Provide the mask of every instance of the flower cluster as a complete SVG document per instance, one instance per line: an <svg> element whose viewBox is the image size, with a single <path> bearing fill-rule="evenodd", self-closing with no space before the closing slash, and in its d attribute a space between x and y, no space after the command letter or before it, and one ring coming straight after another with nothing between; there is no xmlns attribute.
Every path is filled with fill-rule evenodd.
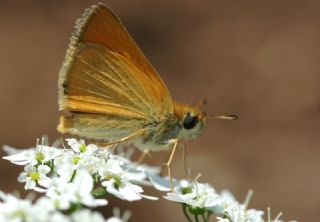
<svg viewBox="0 0 320 222"><path fill-rule="evenodd" d="M240 203L227 191L218 192L209 184L196 182L199 178L179 181L158 176L161 168L142 165L129 161L130 155L119 150L115 155L112 147L102 149L93 144L86 144L84 140L67 139L68 149L61 142L61 149L57 145L49 146L44 140L34 148L19 150L6 146L5 150L9 155L3 158L15 164L24 166L24 170L18 177L18 181L25 184L25 190L32 190L44 194L41 198L33 202L27 199L23 200L0 192L0 209L5 209L5 213L0 210L0 221L6 221L10 222L17 221L46 221L50 222L61 221L99 222L105 221L112 222L127 221L127 217L120 219L119 211L115 217L105 220L99 213L95 213L85 208L91 208L108 204L106 197L112 195L125 201L136 201L144 198L154 200L159 198L144 195L142 185L151 185L156 189L167 193L162 197L170 201L181 203L185 217L189 222L196 221L208 222L211 215L215 215L218 222L280 222L281 213L272 221L268 210L268 219L264 220L264 211L247 208L253 192L249 193L244 203Z"/></svg>
<svg viewBox="0 0 320 222"><path fill-rule="evenodd" d="M91 207L101 206L107 204L107 200L93 198L111 194L123 200L131 201L140 200L141 198L156 199L142 194L143 190L139 183L145 183L146 175L143 170L134 169L129 161L120 156L114 154L108 149L99 149L96 145L92 144L86 145L83 140L67 139L70 149L60 149L39 143L36 147L37 148L26 150L3 158L15 164L24 165L24 170L18 177L19 182L25 183L25 189L44 193L55 204L56 208L63 210L69 209L75 204L80 204L84 206Z"/></svg>
<svg viewBox="0 0 320 222"><path fill-rule="evenodd" d="M183 204L183 210L188 221L193 221L193 216L197 222L201 217L204 222L209 221L210 215L215 214L218 222L264 222L263 215L264 217L264 211L253 209L247 209L252 195L252 191L249 192L243 204L239 203L229 191L225 190L218 194L211 185L206 183L200 183L195 180L183 180L179 181L175 180L173 181L174 189L172 190L169 179L149 174L150 181L156 189L166 192L165 199ZM271 220L269 214L267 222L283 222L278 218L281 216L281 212L275 219Z"/></svg>
<svg viewBox="0 0 320 222"><path fill-rule="evenodd" d="M5 209L5 213L0 212L0 221L18 221L35 222L39 221L58 222L72 221L89 222L116 222L125 221L129 218L120 219L120 215L105 220L101 214L93 212L83 207L90 208L107 205L106 195L110 194L124 200L131 201L135 201L143 198L154 199L158 199L150 196L143 195L143 188L138 184L146 184L146 172L149 169L141 166L137 169L130 161L118 155L113 154L109 149L99 149L96 145L92 144L86 145L83 140L67 139L69 148L58 148L46 145L44 140L34 148L22 150L18 150L7 146L4 147L5 151L10 155L3 158L15 164L24 166L24 170L18 177L18 181L25 184L24 187L27 190L33 190L44 194L45 195L33 203L29 199L23 200L19 199L11 195L1 194L2 203L0 203L0 208ZM68 212L68 216L61 212Z"/></svg>
<svg viewBox="0 0 320 222"><path fill-rule="evenodd" d="M10 194L6 194L0 191L0 221L7 222L16 222L20 221L27 222L122 222L127 221L128 217L126 212L121 219L119 213L116 215L106 220L101 214L97 212L93 212L87 209L82 209L73 213L74 214L66 215L61 212L56 210L52 204L51 200L46 197L42 197L33 203L30 198L22 199L19 198Z"/></svg>

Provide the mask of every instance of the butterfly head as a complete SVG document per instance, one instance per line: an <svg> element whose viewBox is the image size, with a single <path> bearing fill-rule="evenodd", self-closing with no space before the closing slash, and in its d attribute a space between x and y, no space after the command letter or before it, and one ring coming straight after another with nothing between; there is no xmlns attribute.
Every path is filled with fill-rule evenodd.
<svg viewBox="0 0 320 222"><path fill-rule="evenodd" d="M199 136L202 132L206 124L206 116L205 112L204 112L197 107L195 107L187 105L179 105L179 117L180 121L179 122L181 130L180 133L180 138L185 139L194 139Z"/></svg>

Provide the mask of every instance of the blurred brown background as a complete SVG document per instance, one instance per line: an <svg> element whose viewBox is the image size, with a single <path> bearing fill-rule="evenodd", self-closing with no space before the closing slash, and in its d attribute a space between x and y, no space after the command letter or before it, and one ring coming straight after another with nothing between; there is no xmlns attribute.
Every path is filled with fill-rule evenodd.
<svg viewBox="0 0 320 222"><path fill-rule="evenodd" d="M241 118L234 122L210 120L203 136L187 144L189 155L189 164L194 174L202 172L201 182L209 182L219 191L224 188L230 188L239 200L243 200L249 188L256 192L249 207L264 209L270 205L274 215L283 210L285 220L294 219L301 221L319 221L320 193L320 137L320 62L320 5L319 1L270 0L248 1L225 0L181 1L115 1L105 1L122 19L134 37L166 82L175 99L185 102L195 102L206 97L209 103L205 108L208 114L237 113ZM47 133L52 140L60 136L55 130L58 119L57 102L57 74L63 60L69 37L76 18L80 16L84 9L97 1L9 1L0 0L0 143L23 148L33 146L37 137ZM127 204L112 199L111 204L134 211L131 221L149 221L152 214L152 221L184 221L179 205L166 201L152 202L146 200ZM24 186L15 181L21 169L1 160L0 165L0 189L6 191L20 190ZM173 167L176 177L183 177L183 166L179 153ZM153 162L159 163L167 156L163 153L153 155Z"/></svg>

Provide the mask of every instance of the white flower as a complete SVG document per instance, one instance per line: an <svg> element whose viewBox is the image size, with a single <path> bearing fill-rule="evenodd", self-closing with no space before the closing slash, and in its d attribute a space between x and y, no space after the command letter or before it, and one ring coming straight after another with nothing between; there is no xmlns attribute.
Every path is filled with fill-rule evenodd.
<svg viewBox="0 0 320 222"><path fill-rule="evenodd" d="M35 152L34 148L29 150L26 150L18 152L14 154L8 156L4 156L3 159L8 160L12 163L18 165L24 165L29 164L33 162L34 162ZM4 149L7 149L7 147L4 147ZM12 153L15 153L13 152L9 151Z"/></svg>
<svg viewBox="0 0 320 222"><path fill-rule="evenodd" d="M102 181L101 185L105 187L107 192L112 194L121 199L130 201L134 201L139 200L143 198L154 199L154 200L158 198L147 196L142 194L144 190L139 186L134 184L129 180L136 178L137 180L141 180L141 176L135 177L130 172L129 174L129 169L124 170L126 167L124 162L122 162L121 158L117 158L113 157L108 160L105 164L100 167L99 174Z"/></svg>
<svg viewBox="0 0 320 222"><path fill-rule="evenodd" d="M224 218L218 217L217 218L219 222L225 221L228 222L235 222L233 221L242 222L263 222L264 220L263 218L264 212L259 210L251 209L247 209L247 204L249 203L241 204L235 199L235 198L230 191L226 190L225 190L221 192L221 204L211 209L215 214L220 215L224 215ZM252 192L249 192L247 197L247 201L249 201L252 195Z"/></svg>
<svg viewBox="0 0 320 222"><path fill-rule="evenodd" d="M105 187L107 192L112 194L121 199L130 201L134 201L142 199L142 194L143 190L140 186L132 184L128 181L122 180L119 178L113 177L115 178L112 178L107 181L102 182L102 186L104 186Z"/></svg>
<svg viewBox="0 0 320 222"><path fill-rule="evenodd" d="M53 178L53 185L47 189L46 195L50 201L51 202L47 205L50 205L60 210L66 210L70 208L71 206L70 200L68 198L66 194L67 194L68 190L68 181L66 181L62 178L61 177L57 177Z"/></svg>
<svg viewBox="0 0 320 222"><path fill-rule="evenodd" d="M214 207L221 204L221 198L209 184L204 184L196 182L189 182L185 180L173 183L175 184L174 188L175 192L170 192L166 194L165 199L172 201L186 204L191 207L196 208L209 208ZM150 176L150 180L157 189L167 191L168 188L170 188L169 181L167 178L163 178L159 177L152 175L154 176Z"/></svg>
<svg viewBox="0 0 320 222"><path fill-rule="evenodd" d="M93 155L98 149L98 147L96 145L92 144L86 145L84 140L77 140L72 138L70 139L66 139L68 143L68 144L72 149L75 153L80 153L88 155Z"/></svg>
<svg viewBox="0 0 320 222"><path fill-rule="evenodd" d="M225 218L217 217L217 222L231 222L229 219Z"/></svg>
<svg viewBox="0 0 320 222"><path fill-rule="evenodd" d="M107 200L103 199L95 199L91 193L94 185L92 176L88 172L84 170L78 170L75 174L74 178L72 182L64 179L67 178L60 177L54 178L54 185L49 188L46 194L49 198L51 198L53 203L57 208L65 210L69 208L72 203L77 204L82 204L89 207L93 207L102 206L107 204Z"/></svg>
<svg viewBox="0 0 320 222"><path fill-rule="evenodd" d="M71 180L72 176L74 173L79 167L79 160L77 156L75 156L73 151L69 150L68 150L61 156L55 159L55 173L60 177L67 181Z"/></svg>
<svg viewBox="0 0 320 222"><path fill-rule="evenodd" d="M52 207L51 202L48 198L44 197L41 198L34 203L29 199L20 199L14 196L9 194L5 194L0 191L0 221L3 222L105 222L110 220L105 220L101 214L97 212L93 212L87 209L74 212L74 213L69 216L65 215L61 212ZM121 222L125 222L127 221L118 220Z"/></svg>
<svg viewBox="0 0 320 222"><path fill-rule="evenodd" d="M248 209L246 213L247 215L247 221L250 222L264 222L263 215L264 217L264 212L260 210L253 209L249 209L249 211Z"/></svg>
<svg viewBox="0 0 320 222"><path fill-rule="evenodd" d="M219 222L221 221L234 222L264 222L263 216L264 214L264 212L253 209L246 210L244 206L242 205L231 205L233 206L229 206L226 208L224 213L225 217L223 220L218 218L217 218Z"/></svg>
<svg viewBox="0 0 320 222"><path fill-rule="evenodd" d="M220 196L221 200L219 204L215 206L210 208L210 212L211 211L218 215L223 215L226 208L232 206L236 206L237 208L240 204L235 198L229 190L223 190L220 194Z"/></svg>
<svg viewBox="0 0 320 222"><path fill-rule="evenodd" d="M47 163L49 161L54 159L63 153L63 150L61 149L56 148L43 145L37 145L37 147L36 148L26 149L21 151L21 150L16 149L6 146L2 148L13 155L11 155L3 157L3 159L9 160L11 162L17 165L24 165L29 164L34 165Z"/></svg>
<svg viewBox="0 0 320 222"><path fill-rule="evenodd" d="M35 164L41 164L46 163L51 160L53 160L64 153L64 150L58 148L42 145L38 145L35 150L35 159L37 163Z"/></svg>
<svg viewBox="0 0 320 222"><path fill-rule="evenodd" d="M48 219L48 222L71 222L71 219L65 215L58 211L54 212L53 212ZM41 222L45 222L43 221L38 221Z"/></svg>
<svg viewBox="0 0 320 222"><path fill-rule="evenodd" d="M246 211L246 209L242 206L238 205L231 205L233 206L229 206L225 209L224 213L226 216L230 221L231 222L235 221L240 222L247 222Z"/></svg>
<svg viewBox="0 0 320 222"><path fill-rule="evenodd" d="M38 192L45 192L45 188L49 187L51 183L51 179L45 175L47 174L51 171L50 167L49 167L45 165L40 165L36 167L32 165L26 165L24 168L25 171L19 174L18 181L22 183L26 182L25 187L26 190L32 189ZM37 187L37 183L43 187L43 188Z"/></svg>
<svg viewBox="0 0 320 222"><path fill-rule="evenodd" d="M195 182L189 182L185 180L178 181L174 180L173 182L175 191L167 193L164 198L171 201L182 203L187 205L190 213L194 213L198 214L202 212L209 211L221 216L216 218L220 222L263 222L263 211L258 211L253 209L247 210L245 205L238 203L229 191L223 191L221 195L218 194L211 185ZM149 175L151 183L153 184L155 188L162 191L166 191L171 190L170 184L168 178L164 178L153 175Z"/></svg>
<svg viewBox="0 0 320 222"><path fill-rule="evenodd" d="M72 138L68 138L70 139L66 139L66 140L68 144L71 148L72 150L76 152L80 152L85 151L86 147L85 142L83 139L79 140Z"/></svg>
<svg viewBox="0 0 320 222"><path fill-rule="evenodd" d="M105 222L105 220L103 216L100 213L96 212L91 212L90 210L86 209L75 212L71 216L71 218L76 222Z"/></svg>
<svg viewBox="0 0 320 222"><path fill-rule="evenodd" d="M85 209L76 212L71 215L72 220L76 222L127 222L131 214L132 213L125 212L122 218L121 219L119 214L105 220L101 213L95 212L93 212L87 209ZM118 211L117 212L118 214ZM120 215L120 212L119 213Z"/></svg>
<svg viewBox="0 0 320 222"><path fill-rule="evenodd" d="M106 161L104 159L100 159L99 157L94 154L97 154L93 152L97 147L91 144L82 149L87 149L87 151L80 152L76 152L73 150L69 150L65 151L64 155L62 155L59 157L55 159L55 164L57 173L60 175L65 174L64 171L68 168L72 168L72 171L79 169L84 169L91 173L92 174L97 173L98 170L100 165ZM77 147L80 149L78 145Z"/></svg>
<svg viewBox="0 0 320 222"><path fill-rule="evenodd" d="M5 194L0 191L0 199L3 201L0 201L0 221L7 222L71 222L71 220L66 216L52 208L48 204L49 200L47 198L43 197L34 203L29 199L20 199L10 194Z"/></svg>
<svg viewBox="0 0 320 222"><path fill-rule="evenodd" d="M120 218L116 217L112 217L108 219L107 218L106 222L122 222L122 220Z"/></svg>
<svg viewBox="0 0 320 222"><path fill-rule="evenodd" d="M1 221L18 221L16 222L23 221L31 221L32 217L33 217L32 212L32 205L30 200L20 200L14 196L9 194L6 194L0 191L0 198L3 202L0 202L0 209Z"/></svg>
<svg viewBox="0 0 320 222"><path fill-rule="evenodd" d="M121 216L123 217L121 217L119 208L114 208L113 211L114 216L110 218L107 219L106 222L127 222L131 216L131 212L129 211L125 211L123 215Z"/></svg>

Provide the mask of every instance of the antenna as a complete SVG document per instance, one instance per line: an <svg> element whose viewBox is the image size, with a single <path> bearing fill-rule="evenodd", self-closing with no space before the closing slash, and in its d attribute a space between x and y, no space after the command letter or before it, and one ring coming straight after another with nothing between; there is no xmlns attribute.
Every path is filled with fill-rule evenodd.
<svg viewBox="0 0 320 222"><path fill-rule="evenodd" d="M231 115L222 115L212 116L208 116L208 118L220 119L225 120L234 120L238 119L238 116L233 114L229 114Z"/></svg>

